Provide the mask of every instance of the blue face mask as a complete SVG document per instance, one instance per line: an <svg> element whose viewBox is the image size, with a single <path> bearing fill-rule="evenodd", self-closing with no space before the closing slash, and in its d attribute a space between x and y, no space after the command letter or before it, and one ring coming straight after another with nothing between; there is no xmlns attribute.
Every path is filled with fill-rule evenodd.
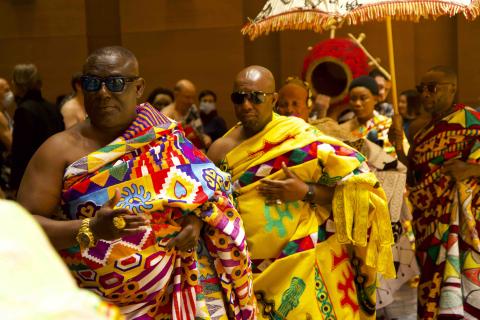
<svg viewBox="0 0 480 320"><path fill-rule="evenodd" d="M199 109L206 114L208 114L214 110L216 109L215 103L211 102L201 102L199 106Z"/></svg>

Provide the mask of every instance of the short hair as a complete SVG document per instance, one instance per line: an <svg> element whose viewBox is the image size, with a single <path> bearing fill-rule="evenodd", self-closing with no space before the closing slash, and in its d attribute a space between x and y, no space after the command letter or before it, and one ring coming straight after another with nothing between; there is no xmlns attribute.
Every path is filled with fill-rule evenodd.
<svg viewBox="0 0 480 320"><path fill-rule="evenodd" d="M438 65L429 69L428 72L438 72L444 74L446 78L447 78L455 82L456 84L457 80L457 74L454 70L454 69L448 66Z"/></svg>
<svg viewBox="0 0 480 320"><path fill-rule="evenodd" d="M16 86L24 90L28 91L40 88L41 84L41 79L37 67L33 64L18 64L14 66L12 76L12 80Z"/></svg>
<svg viewBox="0 0 480 320"><path fill-rule="evenodd" d="M136 56L128 49L121 46L106 46L108 47L103 47L95 50L88 56L83 67L83 73L85 73L88 66L96 65L99 58L104 56L115 55L123 57L134 62L138 69L138 62Z"/></svg>
<svg viewBox="0 0 480 320"><path fill-rule="evenodd" d="M173 103L174 99L174 96L173 92L169 89L161 87L157 87L159 88L155 88L149 95L147 101L148 102L152 105L155 101L155 97L159 94L163 94L168 95L171 99Z"/></svg>
<svg viewBox="0 0 480 320"><path fill-rule="evenodd" d="M71 82L70 83L72 88L75 93L77 92L77 89L75 85L78 83L79 84L81 84L81 80L82 74L81 72L76 72L72 75L71 80Z"/></svg>
<svg viewBox="0 0 480 320"><path fill-rule="evenodd" d="M203 97L210 95L213 96L215 102L217 101L217 97L215 93L213 91L206 89L207 90L203 90L199 93L198 98L199 102Z"/></svg>
<svg viewBox="0 0 480 320"><path fill-rule="evenodd" d="M377 77L381 77L388 81L390 80L386 74L379 69L377 68L375 68L371 70L368 75L373 78Z"/></svg>

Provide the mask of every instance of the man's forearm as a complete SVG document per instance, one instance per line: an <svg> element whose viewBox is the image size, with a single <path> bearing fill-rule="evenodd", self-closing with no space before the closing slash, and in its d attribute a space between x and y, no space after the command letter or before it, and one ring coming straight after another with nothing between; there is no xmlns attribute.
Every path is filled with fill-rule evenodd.
<svg viewBox="0 0 480 320"><path fill-rule="evenodd" d="M60 221L54 220L43 216L37 215L33 215L42 227L50 240L52 244L57 250L64 249L71 247L77 244L76 237L81 225L81 220L64 221Z"/></svg>

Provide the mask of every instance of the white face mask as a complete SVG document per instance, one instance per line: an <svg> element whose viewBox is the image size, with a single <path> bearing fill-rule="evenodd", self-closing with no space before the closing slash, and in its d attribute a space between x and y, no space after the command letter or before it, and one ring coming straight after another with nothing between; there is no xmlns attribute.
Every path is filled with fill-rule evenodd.
<svg viewBox="0 0 480 320"><path fill-rule="evenodd" d="M211 102L201 102L199 106L199 109L205 113L208 114L214 110L216 109L215 103Z"/></svg>
<svg viewBox="0 0 480 320"><path fill-rule="evenodd" d="M15 100L14 95L12 91L10 91L6 93L5 92L4 97L2 103L3 107L6 108L12 106L15 102Z"/></svg>

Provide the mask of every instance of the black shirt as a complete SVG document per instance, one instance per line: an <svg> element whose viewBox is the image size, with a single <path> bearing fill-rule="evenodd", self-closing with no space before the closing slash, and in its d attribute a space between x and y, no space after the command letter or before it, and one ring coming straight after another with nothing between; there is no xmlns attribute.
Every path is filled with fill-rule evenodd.
<svg viewBox="0 0 480 320"><path fill-rule="evenodd" d="M10 182L11 188L18 189L25 170L30 160L36 151L47 138L56 133L64 130L63 118L58 108L52 104L43 99L40 91L32 90L17 101L17 108L14 115L13 137L12 148L12 169Z"/></svg>

